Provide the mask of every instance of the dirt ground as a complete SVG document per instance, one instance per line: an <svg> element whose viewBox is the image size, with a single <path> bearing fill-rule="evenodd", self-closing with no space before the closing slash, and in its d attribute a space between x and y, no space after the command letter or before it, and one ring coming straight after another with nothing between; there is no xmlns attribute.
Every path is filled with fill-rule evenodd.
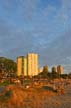
<svg viewBox="0 0 71 108"><path fill-rule="evenodd" d="M44 90L40 88L36 89L33 88L25 89L23 87L19 86L11 86L5 87L3 93L1 90L0 97L0 108L71 108L71 84L67 85L66 85L64 89L65 91L65 93L64 94L60 94L49 90Z"/></svg>

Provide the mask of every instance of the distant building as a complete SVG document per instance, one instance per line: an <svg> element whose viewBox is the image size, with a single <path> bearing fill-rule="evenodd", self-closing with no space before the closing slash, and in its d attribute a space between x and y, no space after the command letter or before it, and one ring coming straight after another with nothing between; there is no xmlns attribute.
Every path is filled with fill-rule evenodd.
<svg viewBox="0 0 71 108"><path fill-rule="evenodd" d="M28 67L27 65L28 69L28 76L31 76L38 75L38 71L39 67L38 62L38 54L34 53L28 53L27 58L27 63Z"/></svg>
<svg viewBox="0 0 71 108"><path fill-rule="evenodd" d="M38 74L39 71L38 70L39 66L38 61L38 54L34 53L28 53L27 57L21 56L17 58L17 76L23 75L24 76L31 76L31 77Z"/></svg>
<svg viewBox="0 0 71 108"><path fill-rule="evenodd" d="M42 67L40 68L39 69L39 73L43 72L43 67Z"/></svg>
<svg viewBox="0 0 71 108"><path fill-rule="evenodd" d="M17 58L17 76L20 76L21 75L23 70L22 69L22 65L23 57L21 56Z"/></svg>
<svg viewBox="0 0 71 108"><path fill-rule="evenodd" d="M27 61L26 57L22 56L21 56L17 58L17 76L24 75L22 76L27 76Z"/></svg>
<svg viewBox="0 0 71 108"><path fill-rule="evenodd" d="M55 66L53 67L52 68L52 72L57 72L57 68Z"/></svg>
<svg viewBox="0 0 71 108"><path fill-rule="evenodd" d="M43 67L43 72L48 72L48 66L47 65Z"/></svg>
<svg viewBox="0 0 71 108"><path fill-rule="evenodd" d="M63 66L59 65L57 67L57 73L62 74L64 74L64 70Z"/></svg>
<svg viewBox="0 0 71 108"><path fill-rule="evenodd" d="M25 56L23 59L23 76L28 76L27 67L27 58Z"/></svg>

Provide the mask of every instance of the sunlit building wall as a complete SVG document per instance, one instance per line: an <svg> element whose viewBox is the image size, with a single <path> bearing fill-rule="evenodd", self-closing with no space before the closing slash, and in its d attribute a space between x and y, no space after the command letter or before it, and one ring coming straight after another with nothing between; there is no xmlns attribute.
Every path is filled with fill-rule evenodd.
<svg viewBox="0 0 71 108"><path fill-rule="evenodd" d="M25 56L23 59L23 76L28 76L27 67L27 58Z"/></svg>
<svg viewBox="0 0 71 108"><path fill-rule="evenodd" d="M21 56L17 58L17 76L24 75L22 76L27 76L27 58L23 56Z"/></svg>
<svg viewBox="0 0 71 108"><path fill-rule="evenodd" d="M38 54L34 53L28 53L27 57L21 56L17 58L17 76L23 75L24 76L31 76L31 77L38 74L39 71L38 70L39 67L37 66L39 65L38 62Z"/></svg>
<svg viewBox="0 0 71 108"><path fill-rule="evenodd" d="M38 59L38 54L34 54L34 74L32 75L38 75L38 70L39 66Z"/></svg>
<svg viewBox="0 0 71 108"><path fill-rule="evenodd" d="M23 56L21 56L17 58L17 76L18 76L22 75L23 71L22 67L23 68L22 66Z"/></svg>
<svg viewBox="0 0 71 108"><path fill-rule="evenodd" d="M43 72L43 67L42 67L40 68L39 69L39 73Z"/></svg>
<svg viewBox="0 0 71 108"><path fill-rule="evenodd" d="M57 65L57 73L62 74L64 74L64 70L63 66L59 65L58 67Z"/></svg>
<svg viewBox="0 0 71 108"><path fill-rule="evenodd" d="M38 74L38 54L32 53L28 53L27 58L27 63L28 67L27 65L28 69L28 76L33 76Z"/></svg>

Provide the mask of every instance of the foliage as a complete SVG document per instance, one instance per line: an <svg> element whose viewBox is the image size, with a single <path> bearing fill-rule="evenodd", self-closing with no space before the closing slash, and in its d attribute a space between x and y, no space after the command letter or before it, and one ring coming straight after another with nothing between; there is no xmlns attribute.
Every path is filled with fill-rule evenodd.
<svg viewBox="0 0 71 108"><path fill-rule="evenodd" d="M56 72L52 72L52 79L56 78L60 78L60 75Z"/></svg>
<svg viewBox="0 0 71 108"><path fill-rule="evenodd" d="M9 98L10 100L10 98L13 94L12 90L6 90L4 94L0 96L0 101L7 101Z"/></svg>
<svg viewBox="0 0 71 108"><path fill-rule="evenodd" d="M10 84L15 84L12 82L7 81L9 80L5 80L5 81L0 83L0 86L6 86Z"/></svg>
<svg viewBox="0 0 71 108"><path fill-rule="evenodd" d="M68 75L67 74L63 74L59 76L62 78L67 79L68 77Z"/></svg>
<svg viewBox="0 0 71 108"><path fill-rule="evenodd" d="M40 72L38 76L41 78L47 78L48 77L48 73L46 72L41 72L41 74Z"/></svg>
<svg viewBox="0 0 71 108"><path fill-rule="evenodd" d="M17 66L16 62L15 62L12 60L4 57L0 57L0 71L5 72L9 74L9 73L13 73L17 71Z"/></svg>

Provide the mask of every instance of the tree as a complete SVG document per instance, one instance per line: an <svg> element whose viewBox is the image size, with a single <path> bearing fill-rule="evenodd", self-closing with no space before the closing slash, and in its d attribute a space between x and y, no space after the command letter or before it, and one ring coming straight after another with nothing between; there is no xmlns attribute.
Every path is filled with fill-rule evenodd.
<svg viewBox="0 0 71 108"><path fill-rule="evenodd" d="M14 73L15 74L17 70L17 63L10 59L4 57L0 57L0 68L2 71L3 72L9 74L13 74Z"/></svg>
<svg viewBox="0 0 71 108"><path fill-rule="evenodd" d="M66 79L68 78L68 74L61 74L60 77Z"/></svg>

